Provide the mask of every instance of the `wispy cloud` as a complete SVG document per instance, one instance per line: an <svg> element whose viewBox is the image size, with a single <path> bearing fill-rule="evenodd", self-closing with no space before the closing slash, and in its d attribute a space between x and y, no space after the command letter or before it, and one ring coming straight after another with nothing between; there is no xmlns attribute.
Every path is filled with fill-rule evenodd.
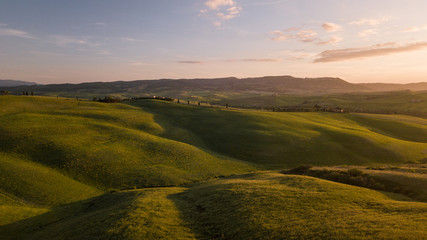
<svg viewBox="0 0 427 240"><path fill-rule="evenodd" d="M99 50L97 53L97 54L107 56L111 55L111 52L107 50Z"/></svg>
<svg viewBox="0 0 427 240"><path fill-rule="evenodd" d="M427 30L427 25L425 25L423 26L415 27L411 27L403 29L402 32L418 32L420 31Z"/></svg>
<svg viewBox="0 0 427 240"><path fill-rule="evenodd" d="M129 65L134 66L153 66L157 65L153 63L142 62L132 61L134 62L129 62Z"/></svg>
<svg viewBox="0 0 427 240"><path fill-rule="evenodd" d="M251 2L245 3L245 6L262 6L275 5L285 3L289 0L276 0L270 1L265 0L261 1Z"/></svg>
<svg viewBox="0 0 427 240"><path fill-rule="evenodd" d="M240 6L238 6L236 2L232 0L209 0L204 3L209 8L205 9L201 9L199 13L199 16L213 16L214 20L213 25L219 29L223 29L223 23L226 21L234 18L237 17L242 9Z"/></svg>
<svg viewBox="0 0 427 240"><path fill-rule="evenodd" d="M9 28L5 28L3 27L8 25L0 22L0 35L7 36L18 37L30 39L34 39L37 38L33 36L27 32L15 29Z"/></svg>
<svg viewBox="0 0 427 240"><path fill-rule="evenodd" d="M58 57L71 56L68 54L52 52L34 51L29 51L28 53L35 55L41 56Z"/></svg>
<svg viewBox="0 0 427 240"><path fill-rule="evenodd" d="M303 42L311 42L316 41L317 32L316 32L312 30L299 30L299 28L298 28L292 27L294 28L289 28L283 31L277 30L271 32L269 33L275 37L270 38L270 40L275 41L284 41L292 39Z"/></svg>
<svg viewBox="0 0 427 240"><path fill-rule="evenodd" d="M379 25L385 22L392 20L392 17L390 16L385 16L387 17L375 18L369 18L361 19L354 21L353 21L348 24L355 25L365 25L374 26Z"/></svg>
<svg viewBox="0 0 427 240"><path fill-rule="evenodd" d="M361 37L367 37L371 35L377 34L378 33L376 29L368 29L364 30L358 33L358 36Z"/></svg>
<svg viewBox="0 0 427 240"><path fill-rule="evenodd" d="M50 35L50 40L55 44L59 46L72 45L81 45L94 46L98 46L100 45L96 43L92 43L89 39L89 37L76 37L68 36L56 35L52 35L51 37Z"/></svg>
<svg viewBox="0 0 427 240"><path fill-rule="evenodd" d="M103 30L107 28L108 26L108 24L103 22L98 22L90 24L90 26L95 27L95 28Z"/></svg>
<svg viewBox="0 0 427 240"><path fill-rule="evenodd" d="M337 36L333 36L328 39L330 40L323 41L319 40L317 43L317 45L327 45L337 43L342 41L344 39L341 37Z"/></svg>
<svg viewBox="0 0 427 240"><path fill-rule="evenodd" d="M235 6L227 9L225 14L221 12L217 13L217 16L222 19L225 20L229 20L236 17L237 16L238 16L240 10L241 9Z"/></svg>
<svg viewBox="0 0 427 240"><path fill-rule="evenodd" d="M288 60L303 60L308 58L313 55L306 53L296 53L298 54L294 54L286 58Z"/></svg>
<svg viewBox="0 0 427 240"><path fill-rule="evenodd" d="M327 22L322 24L322 28L328 32L334 32L342 30L342 26L339 25L334 23Z"/></svg>
<svg viewBox="0 0 427 240"><path fill-rule="evenodd" d="M205 4L206 6L213 10L217 10L221 7L226 6L231 6L235 5L235 2L232 0L209 0L205 2Z"/></svg>
<svg viewBox="0 0 427 240"><path fill-rule="evenodd" d="M122 37L124 38L119 38L121 41L133 43L136 42L145 42L145 40L138 39L132 38L128 38Z"/></svg>
<svg viewBox="0 0 427 240"><path fill-rule="evenodd" d="M241 61L242 62L279 62L283 61L282 59L278 58L251 58L247 59L241 59L237 60L237 62Z"/></svg>
<svg viewBox="0 0 427 240"><path fill-rule="evenodd" d="M413 51L419 50L427 48L427 42L408 43L402 44L391 42L392 43L379 44L366 47L358 48L348 48L344 49L328 50L323 52L319 54L319 58L314 60L315 63L324 62L333 62L349 60L354 59L359 59L371 57L383 56L392 54L397 53Z"/></svg>
<svg viewBox="0 0 427 240"><path fill-rule="evenodd" d="M220 60L206 61L192 60L188 60L178 61L178 63L191 64L202 64L212 62L226 62L230 63L241 62L262 62L266 63L271 62L280 62L284 60L280 58L247 58L245 59L230 59Z"/></svg>
<svg viewBox="0 0 427 240"><path fill-rule="evenodd" d="M300 41L305 42L312 42L316 40L315 36L317 35L317 32L316 32L312 30L301 30L296 34L296 38Z"/></svg>
<svg viewBox="0 0 427 240"><path fill-rule="evenodd" d="M202 61L188 60L184 60L182 61L178 61L178 63L191 64L201 64L206 62Z"/></svg>

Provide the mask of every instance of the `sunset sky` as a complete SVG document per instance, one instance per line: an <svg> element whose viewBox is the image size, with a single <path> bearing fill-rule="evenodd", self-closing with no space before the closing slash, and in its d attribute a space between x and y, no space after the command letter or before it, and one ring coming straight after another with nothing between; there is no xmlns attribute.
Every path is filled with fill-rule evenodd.
<svg viewBox="0 0 427 240"><path fill-rule="evenodd" d="M427 81L427 0L357 0L158 0L154 1L134 0L0 0L0 79L11 79L49 83L65 83L170 78L256 77L268 75L291 75L297 77L339 77L350 82L383 82L402 83Z"/></svg>

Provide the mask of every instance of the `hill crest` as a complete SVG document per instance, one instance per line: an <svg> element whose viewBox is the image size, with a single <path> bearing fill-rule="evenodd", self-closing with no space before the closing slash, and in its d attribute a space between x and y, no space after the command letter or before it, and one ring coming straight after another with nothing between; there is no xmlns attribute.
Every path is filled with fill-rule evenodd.
<svg viewBox="0 0 427 240"><path fill-rule="evenodd" d="M328 77L318 78L297 78L290 76L264 76L266 77L246 78L237 78L233 77L206 79L207 78L185 79L170 79L148 80L123 81L109 82L92 82L76 84L54 84L44 85L15 87L10 89L19 92L23 90L28 90L40 92L85 92L90 93L95 91L98 93L132 93L141 92L148 93L170 91L217 91L240 92L260 92L284 94L318 94L341 93L369 91L368 88L347 82L339 78L332 78Z"/></svg>
<svg viewBox="0 0 427 240"><path fill-rule="evenodd" d="M4 80L0 79L0 87L12 87L26 85L38 85L37 83L33 82L24 81L18 80Z"/></svg>

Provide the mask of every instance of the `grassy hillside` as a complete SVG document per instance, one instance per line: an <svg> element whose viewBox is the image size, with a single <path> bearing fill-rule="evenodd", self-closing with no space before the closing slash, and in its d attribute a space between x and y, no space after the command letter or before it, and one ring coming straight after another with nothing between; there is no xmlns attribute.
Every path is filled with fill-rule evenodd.
<svg viewBox="0 0 427 240"><path fill-rule="evenodd" d="M26 161L12 163L24 165L32 164L39 167L41 171L47 171L64 177L64 185L73 183L65 181L67 177L100 189L123 189L150 186L170 186L221 175L227 175L249 171L255 168L243 162L238 162L188 144L160 137L164 129L153 120L153 115L131 106L120 104L104 104L93 102L86 102L63 99L36 97L24 97L2 96L0 100L0 105L5 106L0 109L0 132L0 151L7 155L14 154L21 157ZM7 168L11 168L11 161L4 157L0 157L1 164L9 164ZM46 166L46 170L41 169Z"/></svg>
<svg viewBox="0 0 427 240"><path fill-rule="evenodd" d="M427 207L426 203L409 202L397 195L383 193L308 177L292 176L286 176L276 173L262 173L246 175L242 177L209 182L196 185L184 193L177 196L193 203L196 214L186 215L192 219L195 225L194 229L201 234L209 235L207 238L242 239L386 239L419 239L424 237L426 233L426 216Z"/></svg>
<svg viewBox="0 0 427 240"><path fill-rule="evenodd" d="M222 93L222 95L216 95L212 92L209 96L207 93L202 94L198 93L193 94L193 99L198 99L204 101L216 102L224 105L227 103L233 106L256 107L254 106L266 107L270 106L293 108L312 108L317 105L327 108L331 108L340 107L352 112L381 113L396 113L417 116L427 118L427 92L420 92L401 91L397 92L361 93L335 94L321 95L317 96L287 95L279 95L256 93ZM187 93L188 96L193 93Z"/></svg>
<svg viewBox="0 0 427 240"><path fill-rule="evenodd" d="M110 193L99 197L67 205L38 216L0 227L0 236L8 236L2 239L155 239L313 239L421 239L425 236L427 227L427 203L414 202L400 195L379 192L371 190L304 176L285 175L272 172L264 172L202 182L183 188L157 188Z"/></svg>
<svg viewBox="0 0 427 240"><path fill-rule="evenodd" d="M373 177L378 181L393 187L391 190L396 190L395 192L401 193L412 198L420 201L427 202L427 188L421 186L427 186L427 164L405 164L403 165L392 165L370 166L369 167L363 166L345 166L323 167L315 167L312 169L319 170L323 170L325 169L333 171L346 171L350 169L358 169L364 173L368 175Z"/></svg>
<svg viewBox="0 0 427 240"><path fill-rule="evenodd" d="M14 199L9 196L0 193L0 227L12 223L25 219L29 218L45 213L49 211L49 209L45 207L39 207L21 202ZM0 238L8 236L4 234L0 231Z"/></svg>
<svg viewBox="0 0 427 240"><path fill-rule="evenodd" d="M64 175L57 171L44 165L17 157L10 156L0 153L0 179L2 179L2 183L0 187L0 193L10 196L18 201L38 205L51 205L68 203L96 196L102 193L102 191L79 182L69 177Z"/></svg>
<svg viewBox="0 0 427 240"><path fill-rule="evenodd" d="M110 193L91 199L55 208L48 212L35 217L20 221L4 226L0 226L0 238L5 239L109 239L195 239L194 235L185 221L181 217L181 213L169 196L185 190L184 188L157 188Z"/></svg>
<svg viewBox="0 0 427 240"><path fill-rule="evenodd" d="M309 177L288 175L272 172L261 172L219 179L215 177L245 173L265 168L280 168L307 163L318 165L398 163L423 161L427 153L427 124L426 119L401 115L266 112L249 110L208 108L151 100L137 100L114 104L43 97L0 96L0 239L216 239L326 238L381 239L396 238L419 239L426 234L426 204L412 200L401 195L385 193ZM392 177L407 182L406 186L417 193L417 199L424 199L426 193L417 190L417 186L424 182L424 178L411 179L405 175L392 173Z"/></svg>
<svg viewBox="0 0 427 240"><path fill-rule="evenodd" d="M418 116L420 117L427 118L427 92L419 92L401 91L399 92L394 92L354 94L342 94L306 97L301 100L302 105L307 105L312 106L316 104L327 107L334 107L338 106L353 111L379 113L394 113ZM279 105L286 105L287 97L283 96L277 103Z"/></svg>
<svg viewBox="0 0 427 240"><path fill-rule="evenodd" d="M387 163L413 161L419 161L427 156L427 120L414 117L390 115L349 114L325 113L298 113L228 110L209 108L201 108L178 104L150 101L132 101L127 103L154 114L156 121L172 129L178 127L192 133L192 137L188 138L178 134L168 135L173 132L168 129L163 136L187 142L197 146L206 146L215 151L228 156L268 166L292 166L305 163L320 165L355 164Z"/></svg>

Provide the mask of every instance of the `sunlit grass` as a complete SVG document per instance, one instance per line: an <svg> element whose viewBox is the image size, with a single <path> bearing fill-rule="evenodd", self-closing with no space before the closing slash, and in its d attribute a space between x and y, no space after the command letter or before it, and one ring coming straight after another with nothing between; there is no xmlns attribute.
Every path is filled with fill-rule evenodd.
<svg viewBox="0 0 427 240"><path fill-rule="evenodd" d="M60 207L35 217L0 227L0 235L4 234L9 239L21 238L40 239L78 239L85 238L114 239L285 239L421 239L426 235L427 214L427 204L412 201L401 195L391 194L304 176L286 175L273 172L261 172L221 179L210 180L185 187L157 188L109 193L102 196Z"/></svg>
<svg viewBox="0 0 427 240"><path fill-rule="evenodd" d="M194 138L190 139L177 135L171 136L176 139L190 143L197 146L206 146L215 151L228 156L269 166L291 166L306 163L318 165L389 163L395 163L409 161L418 161L426 157L427 143L425 139L427 127L427 120L419 118L402 116L397 119L390 118L386 119L382 117L388 115L362 115L327 113L285 113L254 111L226 110L211 108L199 108L190 106L148 101L135 101L128 104L139 106L144 110L153 113L159 121L169 123L170 129L181 128L190 131ZM418 122L414 124L414 118Z"/></svg>
<svg viewBox="0 0 427 240"><path fill-rule="evenodd" d="M274 172L260 172L224 178L265 168L282 168L308 163L321 166L346 164L365 165L389 163L417 162L425 158L427 153L426 129L427 123L425 119L400 115L313 113L280 113L233 109L229 110L190 106L164 102L144 100L113 104L42 97L0 96L0 239L7 239L231 239L421 239L426 235L427 209L426 203L416 202L402 195L381 192L304 176L287 176ZM401 181L413 190L426 180L418 178L412 180L408 173L372 172L382 177ZM419 197L425 196L422 190Z"/></svg>
<svg viewBox="0 0 427 240"><path fill-rule="evenodd" d="M80 182L102 189L124 189L153 186L171 186L222 175L241 173L255 169L251 165L214 154L188 144L168 139L160 136L164 131L163 127L156 123L152 114L142 111L138 108L122 104L109 104L39 97L35 98L15 97L11 96L0 98L5 107L0 117L2 123L0 127L0 151L10 154L18 154L30 160L55 169Z"/></svg>
<svg viewBox="0 0 427 240"><path fill-rule="evenodd" d="M177 196L193 203L193 213L187 211L187 217L191 218L197 232L208 238L243 239L369 239L421 239L426 235L427 214L427 203L409 202L403 197L391 194L385 194L380 192L303 176L286 176L275 173L259 173L241 177L207 182L196 185L184 193Z"/></svg>

